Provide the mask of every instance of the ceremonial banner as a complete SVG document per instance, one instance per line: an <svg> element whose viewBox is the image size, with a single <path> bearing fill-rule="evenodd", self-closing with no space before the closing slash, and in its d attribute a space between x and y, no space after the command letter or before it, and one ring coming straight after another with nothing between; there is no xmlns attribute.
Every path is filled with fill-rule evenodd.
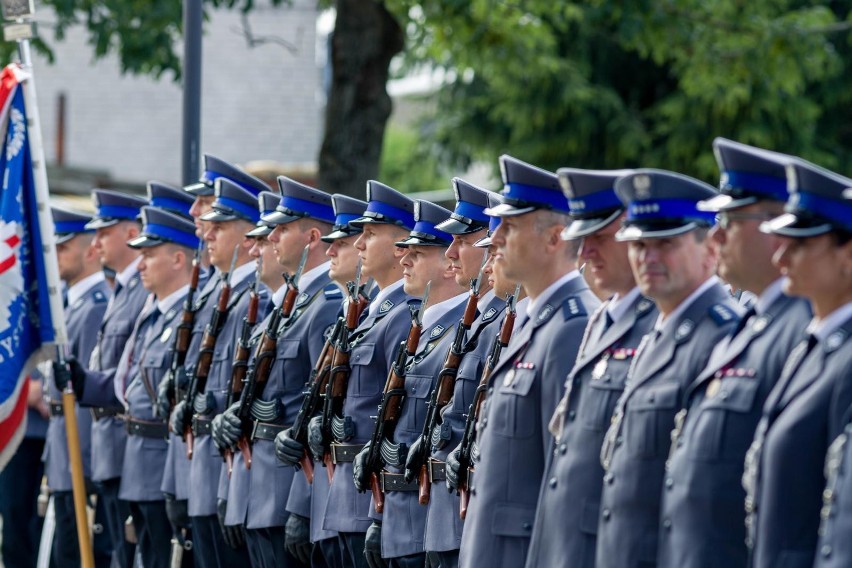
<svg viewBox="0 0 852 568"><path fill-rule="evenodd" d="M49 346L65 342L65 329L59 292L53 232L47 201L47 184L37 184L32 162L23 83L28 77L18 66L8 65L0 74L0 138L3 142L0 154L0 170L2 177L0 188L0 470L9 461L23 436L26 426L28 374L35 364L52 354Z"/></svg>

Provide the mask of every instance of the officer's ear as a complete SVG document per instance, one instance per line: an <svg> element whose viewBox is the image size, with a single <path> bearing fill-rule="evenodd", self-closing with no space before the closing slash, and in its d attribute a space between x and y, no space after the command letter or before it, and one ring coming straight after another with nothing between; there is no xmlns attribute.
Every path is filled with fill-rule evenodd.
<svg viewBox="0 0 852 568"><path fill-rule="evenodd" d="M135 238L139 235L141 231L141 227L139 223L131 221L126 223L126 240L130 240Z"/></svg>

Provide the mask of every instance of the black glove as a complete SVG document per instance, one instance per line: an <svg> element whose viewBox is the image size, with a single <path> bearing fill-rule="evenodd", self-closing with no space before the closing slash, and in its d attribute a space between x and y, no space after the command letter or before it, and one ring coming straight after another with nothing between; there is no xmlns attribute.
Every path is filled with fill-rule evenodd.
<svg viewBox="0 0 852 568"><path fill-rule="evenodd" d="M367 470L367 460L370 449L370 444L368 443L355 457L353 461L353 476L355 485L359 492L364 492L370 489L370 484L369 473Z"/></svg>
<svg viewBox="0 0 852 568"><path fill-rule="evenodd" d="M370 568L386 568L387 564L381 556L381 523L374 521L367 531L365 541L364 555Z"/></svg>
<svg viewBox="0 0 852 568"><path fill-rule="evenodd" d="M290 554L297 559L304 565L310 565L312 546L310 540L310 519L296 514L290 513L285 525L285 547Z"/></svg>
<svg viewBox="0 0 852 568"><path fill-rule="evenodd" d="M313 456L316 461L321 462L323 459L325 451L324 440L322 429L322 417L318 415L314 417L309 421L307 429L307 439L308 445Z"/></svg>
<svg viewBox="0 0 852 568"><path fill-rule="evenodd" d="M235 447L242 433L241 422L237 414L239 402L233 404L221 414L216 416L213 420L211 426L211 435L217 447L221 450Z"/></svg>
<svg viewBox="0 0 852 568"><path fill-rule="evenodd" d="M448 454L445 467L446 477L446 482L448 489L458 491L459 475L461 464L459 460L461 449L459 446Z"/></svg>
<svg viewBox="0 0 852 568"><path fill-rule="evenodd" d="M217 499L217 513L218 519L225 543L230 547L234 549L239 549L245 545L245 537L243 525L239 525L225 526L225 518L227 507L227 500L221 499Z"/></svg>
<svg viewBox="0 0 852 568"><path fill-rule="evenodd" d="M191 412L191 408L187 408L186 401L181 401L176 404L171 416L169 424L170 424L170 429L177 435L183 435L184 423L185 416L187 412Z"/></svg>
<svg viewBox="0 0 852 568"><path fill-rule="evenodd" d="M290 428L278 433L274 441L274 446L277 459L283 463L293 466L297 466L304 453L304 446L300 443L291 437L293 429Z"/></svg>
<svg viewBox="0 0 852 568"><path fill-rule="evenodd" d="M174 394L171 388L172 384L167 374L161 381L158 386L156 403L155 408L156 415L162 419L167 420L169 416L171 408L170 400Z"/></svg>
<svg viewBox="0 0 852 568"><path fill-rule="evenodd" d="M165 508L168 519L173 528L175 533L179 533L181 529L188 529L190 526L190 519L188 513L188 500L177 500L174 494L165 493Z"/></svg>
<svg viewBox="0 0 852 568"><path fill-rule="evenodd" d="M69 357L66 361L66 365L61 365L53 360L53 372L54 382L56 387L63 392L69 381L78 398L81 396L85 387L85 371L78 361L73 357Z"/></svg>
<svg viewBox="0 0 852 568"><path fill-rule="evenodd" d="M407 482L411 482L418 477L421 468L424 464L420 458L420 449L423 442L422 435L415 440L408 450L404 472L404 477Z"/></svg>

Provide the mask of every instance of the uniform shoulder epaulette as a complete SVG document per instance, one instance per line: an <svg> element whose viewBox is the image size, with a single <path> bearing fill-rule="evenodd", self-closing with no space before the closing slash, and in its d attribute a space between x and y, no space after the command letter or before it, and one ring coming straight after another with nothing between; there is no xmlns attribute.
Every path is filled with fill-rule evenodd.
<svg viewBox="0 0 852 568"><path fill-rule="evenodd" d="M326 286L323 290L324 295L326 299L341 299L343 294L340 288L335 284L333 283Z"/></svg>
<svg viewBox="0 0 852 568"><path fill-rule="evenodd" d="M711 305L709 309L709 314L711 318L716 324L721 326L737 319L738 315L733 309L721 303Z"/></svg>
<svg viewBox="0 0 852 568"><path fill-rule="evenodd" d="M108 301L108 297L104 292L100 290L93 291L92 298L93 302L98 303L103 303Z"/></svg>
<svg viewBox="0 0 852 568"><path fill-rule="evenodd" d="M589 315L584 304L577 296L570 296L563 302L563 312L564 320L566 321L572 318ZM539 318L540 319L542 315L540 311Z"/></svg>

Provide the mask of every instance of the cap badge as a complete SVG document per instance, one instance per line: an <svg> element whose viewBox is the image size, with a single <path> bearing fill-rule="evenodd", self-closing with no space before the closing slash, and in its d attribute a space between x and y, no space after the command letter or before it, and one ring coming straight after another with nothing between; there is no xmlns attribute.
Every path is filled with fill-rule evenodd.
<svg viewBox="0 0 852 568"><path fill-rule="evenodd" d="M651 181L649 176L644 174L639 174L634 177L633 181L633 185L636 192L636 197L639 199L648 199L650 196Z"/></svg>

